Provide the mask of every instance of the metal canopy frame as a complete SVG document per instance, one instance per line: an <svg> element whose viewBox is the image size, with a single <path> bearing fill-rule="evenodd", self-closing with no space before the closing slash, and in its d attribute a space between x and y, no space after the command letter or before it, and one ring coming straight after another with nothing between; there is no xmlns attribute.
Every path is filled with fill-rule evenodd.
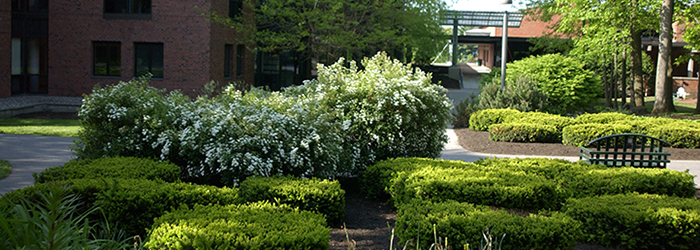
<svg viewBox="0 0 700 250"><path fill-rule="evenodd" d="M503 27L503 18L504 12L474 11L463 11L447 10L442 13L441 25L454 25L455 19L458 26L493 27ZM512 27L519 28L521 24L524 14L517 12L508 12L508 27Z"/></svg>

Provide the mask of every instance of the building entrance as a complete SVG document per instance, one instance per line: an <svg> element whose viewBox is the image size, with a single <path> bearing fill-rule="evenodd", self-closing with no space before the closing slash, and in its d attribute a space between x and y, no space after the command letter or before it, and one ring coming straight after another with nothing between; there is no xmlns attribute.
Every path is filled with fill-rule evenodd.
<svg viewBox="0 0 700 250"><path fill-rule="evenodd" d="M11 84L11 91L12 95L27 93L48 94L48 0L12 0L12 58L11 69L12 73Z"/></svg>

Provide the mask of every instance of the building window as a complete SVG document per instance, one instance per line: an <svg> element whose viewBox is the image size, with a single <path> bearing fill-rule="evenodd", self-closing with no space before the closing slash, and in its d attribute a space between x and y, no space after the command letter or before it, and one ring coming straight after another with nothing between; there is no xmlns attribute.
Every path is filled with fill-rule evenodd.
<svg viewBox="0 0 700 250"><path fill-rule="evenodd" d="M225 45L224 58L224 78L228 78L232 77L231 73L232 61L233 57L232 54L233 52L232 45L227 44Z"/></svg>
<svg viewBox="0 0 700 250"><path fill-rule="evenodd" d="M93 42L93 75L98 76L121 76L121 50L120 52L121 44L118 42Z"/></svg>
<svg viewBox="0 0 700 250"><path fill-rule="evenodd" d="M104 8L105 18L110 19L150 19L151 9L151 0L104 0Z"/></svg>
<svg viewBox="0 0 700 250"><path fill-rule="evenodd" d="M237 58L236 69L236 73L237 77L243 77L244 75L244 71L245 51L245 45L239 44L237 47L237 55L236 60Z"/></svg>
<svg viewBox="0 0 700 250"><path fill-rule="evenodd" d="M135 76L142 76L151 73L153 78L163 78L164 73L163 66L163 43L135 43Z"/></svg>
<svg viewBox="0 0 700 250"><path fill-rule="evenodd" d="M234 18L237 16L239 16L242 10L243 5L242 0L229 0L229 16L230 18Z"/></svg>

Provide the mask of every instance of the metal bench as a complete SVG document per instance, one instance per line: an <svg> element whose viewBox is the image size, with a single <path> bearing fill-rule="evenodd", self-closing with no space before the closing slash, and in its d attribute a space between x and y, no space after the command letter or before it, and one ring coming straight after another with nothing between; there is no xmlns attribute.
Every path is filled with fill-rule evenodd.
<svg viewBox="0 0 700 250"><path fill-rule="evenodd" d="M648 168L666 168L667 163L669 163L668 157L670 153L663 150L663 147L670 147L669 143L661 139L642 134L626 133L621 134L617 134L601 137L589 142L588 145L580 147L580 159L591 164L599 164L614 167L628 166Z"/></svg>

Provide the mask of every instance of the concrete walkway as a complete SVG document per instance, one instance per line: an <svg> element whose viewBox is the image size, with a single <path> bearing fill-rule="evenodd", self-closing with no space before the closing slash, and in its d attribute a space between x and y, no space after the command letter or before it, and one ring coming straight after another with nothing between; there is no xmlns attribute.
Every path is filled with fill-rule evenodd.
<svg viewBox="0 0 700 250"><path fill-rule="evenodd" d="M75 158L74 154L70 151L74 138L62 137L19 135L0 134L0 159L9 161L13 168L11 174L6 178L0 181L0 195L16 189L22 188L33 184L33 180L32 173L40 172L47 168L62 165ZM474 152L466 150L459 145L457 136L452 129L448 129L447 133L449 140L441 155L441 159L452 160L458 160L472 162L482 158L523 158L534 157L555 158L564 159L572 161L578 161L578 157L537 156L521 155L497 155ZM695 175L695 179L696 187L700 187L700 177L700 161L684 161L672 160L668 167L670 169L681 171L689 170L690 174Z"/></svg>
<svg viewBox="0 0 700 250"><path fill-rule="evenodd" d="M40 136L22 135L0 134L0 159L10 162L12 168L12 172L7 178L0 180L0 195L21 188L34 184L32 173L40 172L50 167L60 166L74 158L74 154L70 151L70 147L73 143L74 138L68 137Z"/></svg>

